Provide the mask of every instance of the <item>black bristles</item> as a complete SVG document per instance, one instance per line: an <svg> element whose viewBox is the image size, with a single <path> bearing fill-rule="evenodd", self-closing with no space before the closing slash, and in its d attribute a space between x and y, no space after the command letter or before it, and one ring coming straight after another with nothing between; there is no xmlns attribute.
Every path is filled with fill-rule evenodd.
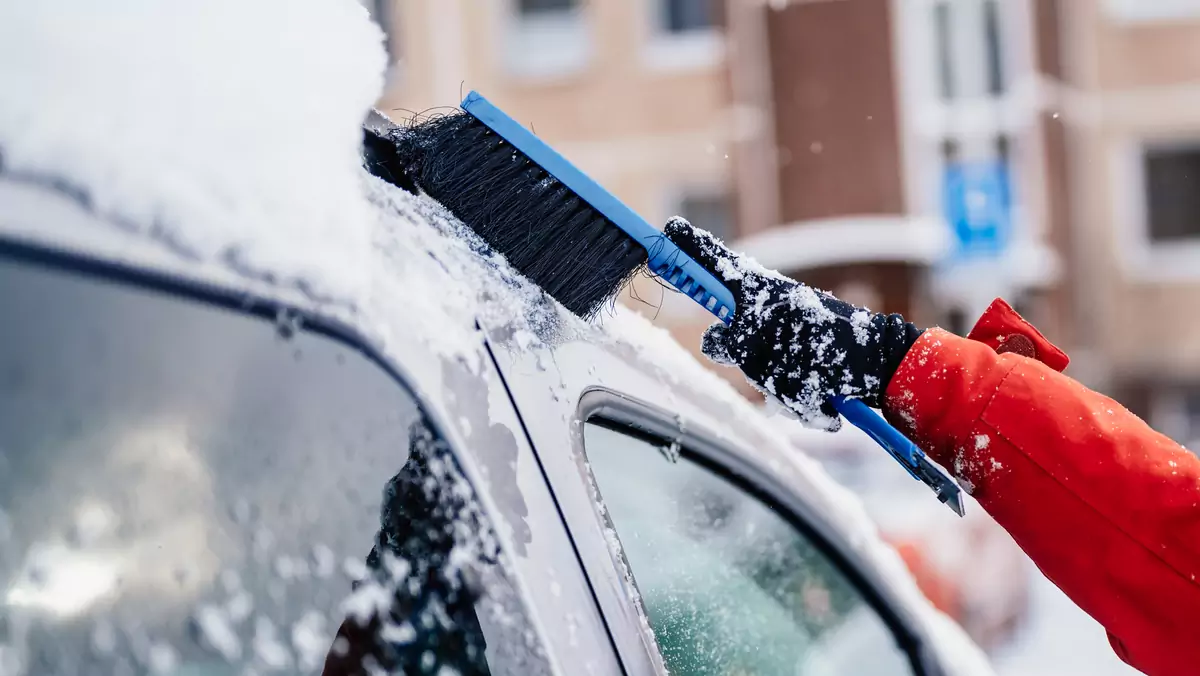
<svg viewBox="0 0 1200 676"><path fill-rule="evenodd" d="M431 118L402 129L392 129L386 137L394 143L395 155L387 158L371 157L367 164L372 173L403 188L413 184L446 207L519 271L575 314L590 319L618 293L647 260L647 251L613 223L476 119L464 112Z"/></svg>

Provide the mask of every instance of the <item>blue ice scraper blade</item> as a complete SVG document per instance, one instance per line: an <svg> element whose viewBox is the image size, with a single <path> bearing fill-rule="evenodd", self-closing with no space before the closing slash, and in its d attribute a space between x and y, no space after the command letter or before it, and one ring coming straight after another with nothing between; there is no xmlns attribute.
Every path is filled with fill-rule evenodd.
<svg viewBox="0 0 1200 676"><path fill-rule="evenodd" d="M880 415L860 400L840 397L832 397L832 404L842 416L873 439L904 467L913 477L929 486L941 501L962 517L966 512L960 488L955 481L929 460L915 444L891 425Z"/></svg>
<svg viewBox="0 0 1200 676"><path fill-rule="evenodd" d="M666 238L655 228L617 198L477 92L472 91L464 98L461 107L575 193L647 249L649 258L648 265L650 271L692 299L725 323L730 323L737 308L731 291L712 274ZM859 400L837 397L831 402L841 415L876 441L914 477L930 486L941 500L962 516L963 504L959 487L943 472L929 461L915 445L877 413Z"/></svg>

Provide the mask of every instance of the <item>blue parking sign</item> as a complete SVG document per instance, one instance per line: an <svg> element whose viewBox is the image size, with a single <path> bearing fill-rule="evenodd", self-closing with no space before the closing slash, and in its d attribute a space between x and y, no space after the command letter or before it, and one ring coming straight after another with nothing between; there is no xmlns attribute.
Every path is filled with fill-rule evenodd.
<svg viewBox="0 0 1200 676"><path fill-rule="evenodd" d="M944 214L955 238L955 256L959 258L997 257L1007 245L1009 239L1011 202L1007 167L1001 160L950 164L946 167L943 186Z"/></svg>

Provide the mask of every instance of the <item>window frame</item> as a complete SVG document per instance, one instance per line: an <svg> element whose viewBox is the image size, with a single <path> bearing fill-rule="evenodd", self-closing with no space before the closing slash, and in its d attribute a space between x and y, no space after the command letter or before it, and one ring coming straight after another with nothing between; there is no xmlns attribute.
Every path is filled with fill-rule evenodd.
<svg viewBox="0 0 1200 676"><path fill-rule="evenodd" d="M608 388L590 386L581 394L576 416L579 432L573 435L579 457L588 458L581 427L588 422L658 445L678 442L682 458L692 461L775 511L804 537L841 572L893 634L899 648L907 655L914 674L932 676L941 673L932 663L922 637L896 609L882 591L885 587L881 578L870 576L868 567L839 537L832 525L769 472L749 460L747 454L690 420L684 425L679 417L666 410ZM629 609L635 614L625 619L650 626L632 572L625 576L626 593L635 600ZM620 533L597 501L597 516L620 538ZM633 571L622 553L610 552L619 570ZM590 465L585 469L589 485L602 495L602 489L591 472ZM590 578L601 562L584 561ZM661 660L656 641L652 648L659 664Z"/></svg>
<svg viewBox="0 0 1200 676"><path fill-rule="evenodd" d="M1127 279L1144 282L1200 281L1200 237L1179 240L1157 241L1151 237L1146 164L1147 151L1157 149L1200 149L1200 128L1190 133L1181 133L1168 136L1133 135L1114 141L1108 149L1111 227L1116 247L1115 255Z"/></svg>
<svg viewBox="0 0 1200 676"><path fill-rule="evenodd" d="M933 25L932 31L934 38L933 52L935 61L933 70L936 72L938 97L944 103L951 102L960 97L958 79L960 75L954 59L954 29L953 6L946 0L934 0L931 6L932 14L930 20Z"/></svg>
<svg viewBox="0 0 1200 676"><path fill-rule="evenodd" d="M724 63L726 55L725 17L708 27L674 31L667 25L665 0L652 0L645 4L645 18L648 28L642 50L642 63L652 72L668 73L712 69ZM724 10L724 3L715 3L717 13Z"/></svg>
<svg viewBox="0 0 1200 676"><path fill-rule="evenodd" d="M10 236L0 231L0 257L81 281L97 280L123 287L156 293L180 303L201 305L263 321L267 327L285 322L301 330L334 342L359 355L378 369L413 400L432 431L444 440L464 480L470 485L481 510L497 529L506 521L494 504L469 453L462 450L460 442L437 404L430 401L402 370L373 348L363 333L349 323L291 303L246 289L241 290L217 283L174 274L170 271L107 259L79 249L62 248ZM531 597L519 570L513 568L506 571L514 598L530 621L524 630L535 635L547 673L558 674L560 657L540 621L541 606ZM368 543L364 543L362 557L366 557ZM504 556L513 556L505 544ZM50 191L58 192L63 186L53 186ZM71 200L79 197L66 193Z"/></svg>
<svg viewBox="0 0 1200 676"><path fill-rule="evenodd" d="M1000 0L983 0L981 8L983 16L983 26L984 58L986 87L988 95L995 97L1003 96L1009 85L1009 74L1007 70L1005 42L1005 16Z"/></svg>
<svg viewBox="0 0 1200 676"><path fill-rule="evenodd" d="M686 208L688 200L720 200L725 202L727 220L725 233L711 233L726 242L736 241L740 235L737 216L737 201L731 187L723 180L712 179L708 180L682 182L669 186L663 193L662 204L666 206L667 217L678 215L690 220L692 216ZM703 227L703 223L696 223L698 227Z"/></svg>
<svg viewBox="0 0 1200 676"><path fill-rule="evenodd" d="M588 2L576 1L571 9L546 11L529 14L521 10L519 0L504 0L502 16L498 23L500 56L503 71L506 76L523 84L552 84L570 80L585 72L594 65L597 55L597 45L594 39L593 9ZM548 45L544 35L556 34L563 38Z"/></svg>
<svg viewBox="0 0 1200 676"><path fill-rule="evenodd" d="M1173 244L1186 244L1200 242L1200 228L1194 232L1174 237L1163 237L1155 234L1153 207L1150 187L1151 169L1150 165L1153 160L1173 156L1187 155L1192 162L1200 158L1200 139L1177 143L1144 143L1141 148L1141 163L1143 175L1143 189L1146 195L1146 235L1153 246L1169 247ZM1200 179L1196 182L1200 187Z"/></svg>

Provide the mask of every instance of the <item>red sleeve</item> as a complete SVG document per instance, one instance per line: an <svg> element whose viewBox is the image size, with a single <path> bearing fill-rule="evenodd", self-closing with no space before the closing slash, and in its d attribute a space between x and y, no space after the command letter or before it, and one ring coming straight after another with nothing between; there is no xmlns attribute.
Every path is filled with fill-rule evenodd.
<svg viewBox="0 0 1200 676"><path fill-rule="evenodd" d="M1049 579L1108 630L1113 647L1126 662L1152 676L1178 676L1200 673L1200 583L1200 460L1114 402L1057 372L1066 366L1066 357L1001 301L996 301L968 340L937 329L926 332L903 361L887 391L888 416L937 461L958 477L985 510L1003 526Z"/></svg>

